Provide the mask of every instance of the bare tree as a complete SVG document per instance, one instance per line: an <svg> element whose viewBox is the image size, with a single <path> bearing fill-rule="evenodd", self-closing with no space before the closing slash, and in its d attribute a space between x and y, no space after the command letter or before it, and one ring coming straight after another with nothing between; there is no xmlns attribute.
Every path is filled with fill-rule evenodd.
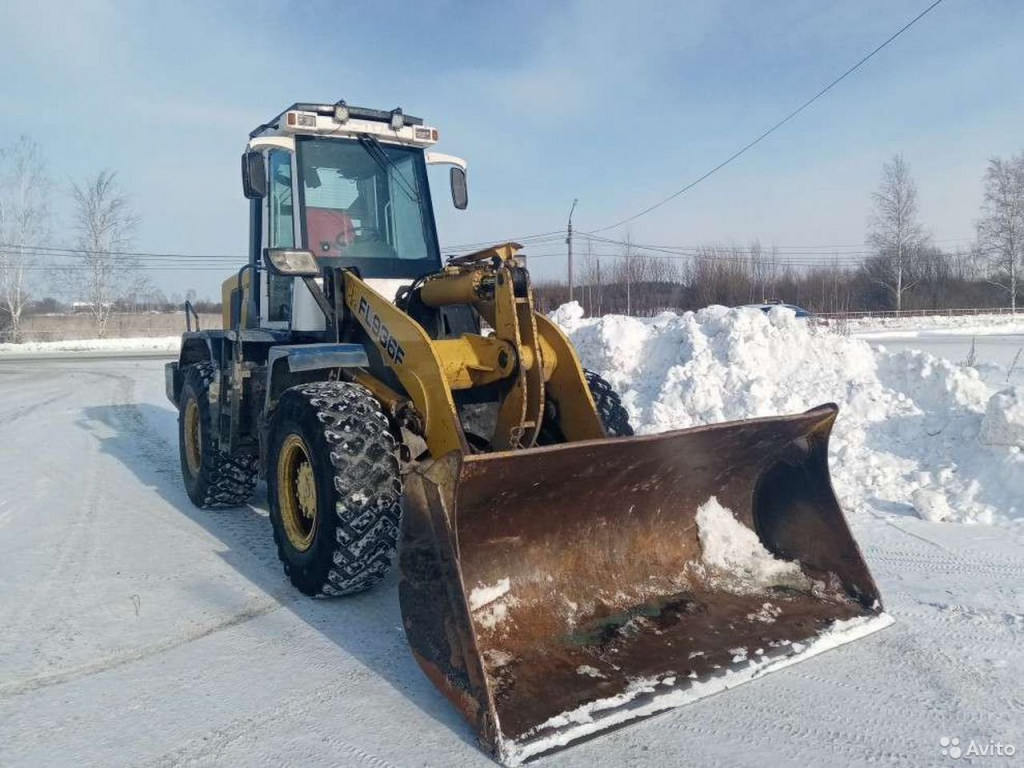
<svg viewBox="0 0 1024 768"><path fill-rule="evenodd" d="M904 293L914 286L911 269L914 261L927 239L917 219L918 214L916 185L910 175L908 166L898 153L890 162L884 164L882 178L878 190L872 195L874 208L870 221L867 242L877 253L867 266L873 279L885 287L893 294L897 311L902 310Z"/></svg>
<svg viewBox="0 0 1024 768"><path fill-rule="evenodd" d="M583 256L582 263L582 275L583 283L582 294L587 316L597 316L601 312L595 308L600 302L600 282L599 257L595 257L593 253L592 240L588 237L586 252Z"/></svg>
<svg viewBox="0 0 1024 768"><path fill-rule="evenodd" d="M0 188L0 279L0 313L6 316L11 341L19 341L21 336L21 318L29 297L26 282L26 269L49 232L50 214L48 195L49 184L39 147L25 135L10 151L3 153L4 171Z"/></svg>
<svg viewBox="0 0 1024 768"><path fill-rule="evenodd" d="M100 337L104 337L114 302L126 296L137 287L139 260L125 252L131 245L138 219L132 210L127 195L120 189L114 172L105 170L83 185L72 184L72 196L75 208L74 217L78 237L76 258L78 262L72 271L80 281L79 285L93 317Z"/></svg>
<svg viewBox="0 0 1024 768"><path fill-rule="evenodd" d="M990 160L984 179L983 217L977 224L979 251L989 264L991 271L989 281L1008 292L1012 312L1016 312L1016 300L1024 267L1024 153L1006 160L998 157Z"/></svg>
<svg viewBox="0 0 1024 768"><path fill-rule="evenodd" d="M779 258L777 248L773 246L770 252L765 252L759 240L754 240L749 247L749 267L751 282L751 287L749 300L753 303L762 302L774 297L774 285L778 270Z"/></svg>

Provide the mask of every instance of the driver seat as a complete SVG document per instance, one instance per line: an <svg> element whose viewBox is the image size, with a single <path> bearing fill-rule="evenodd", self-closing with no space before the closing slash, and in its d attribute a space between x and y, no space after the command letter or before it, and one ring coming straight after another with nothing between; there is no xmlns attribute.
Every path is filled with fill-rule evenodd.
<svg viewBox="0 0 1024 768"><path fill-rule="evenodd" d="M353 242L355 234L352 219L345 211L331 208L307 207L307 233L309 248L318 258L340 257L343 248L348 247Z"/></svg>

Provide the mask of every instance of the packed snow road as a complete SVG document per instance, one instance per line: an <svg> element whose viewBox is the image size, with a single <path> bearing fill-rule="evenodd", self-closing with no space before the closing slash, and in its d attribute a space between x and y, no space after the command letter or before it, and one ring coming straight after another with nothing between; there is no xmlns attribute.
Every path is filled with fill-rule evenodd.
<svg viewBox="0 0 1024 768"><path fill-rule="evenodd" d="M164 397L161 360L0 360L0 766L128 765L153 766L485 766L492 763L474 746L472 732L420 671L404 642L394 577L369 594L335 601L309 600L291 589L276 558L262 494L248 508L209 512L192 508L180 484L175 413ZM1024 747L1024 543L1019 527L928 523L905 513L870 507L851 515L851 523L897 624L881 633L715 697L598 738L541 761L550 766L630 765L773 766L936 765L944 762L940 737Z"/></svg>

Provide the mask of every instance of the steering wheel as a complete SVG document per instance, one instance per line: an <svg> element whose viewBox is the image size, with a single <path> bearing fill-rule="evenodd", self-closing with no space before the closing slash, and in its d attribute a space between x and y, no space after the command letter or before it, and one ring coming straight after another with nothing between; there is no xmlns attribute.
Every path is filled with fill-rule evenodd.
<svg viewBox="0 0 1024 768"><path fill-rule="evenodd" d="M375 227L362 224L358 225L352 224L353 238L353 242L358 241L378 241L382 240L379 229Z"/></svg>

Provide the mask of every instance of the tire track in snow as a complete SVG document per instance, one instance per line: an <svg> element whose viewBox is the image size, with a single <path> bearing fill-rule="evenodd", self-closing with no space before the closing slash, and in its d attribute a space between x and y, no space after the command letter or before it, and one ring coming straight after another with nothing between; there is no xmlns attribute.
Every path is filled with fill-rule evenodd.
<svg viewBox="0 0 1024 768"><path fill-rule="evenodd" d="M9 699L19 695L46 687L101 673L166 652L216 633L240 625L285 607L289 604L276 599L261 601L241 612L206 627L193 630L161 642L150 644L134 650L103 659L69 670L22 679L0 685L0 700Z"/></svg>
<svg viewBox="0 0 1024 768"><path fill-rule="evenodd" d="M236 554L250 559L276 576L283 573L269 527L254 527L251 520L233 518L231 509L219 510L202 510L192 505L185 492L180 473L180 461L177 442L173 444L152 429L131 395L111 413L114 428L119 429L134 448L135 454L146 464L146 470L158 476L149 481L158 486L158 492L168 501L172 508L167 510L158 510L165 522L181 529L183 521L205 516L207 520L215 520L217 525L210 527L204 522L197 523L228 544ZM251 501L248 508L266 519L268 512L255 506ZM261 484L257 484L256 499L261 495ZM179 505L186 505L189 511L183 511Z"/></svg>
<svg viewBox="0 0 1024 768"><path fill-rule="evenodd" d="M69 583L73 586L76 580L66 578L71 558L82 562L88 558L95 532L95 522L101 503L104 490L100 478L100 465L104 458L101 447L94 442L89 444L88 453L89 459L86 472L84 503L71 522L70 535L61 538L60 550L47 577L42 580L42 589L47 592ZM120 390L109 392L105 399L109 406L116 406L118 400L129 396L131 389L131 380L124 376L100 375L102 379L113 381ZM54 608L54 601L46 600L37 602ZM58 589L58 602L64 591Z"/></svg>
<svg viewBox="0 0 1024 768"><path fill-rule="evenodd" d="M932 660L931 668L955 675L956 685L950 696L963 696L966 691L977 696L979 705L974 711L983 711L994 708L998 711L1024 711L1024 702L1012 694L1003 695L1003 690L997 669L980 664L964 653L950 653L951 640L958 648L976 648L979 632L979 623L983 622L990 627L998 627L1007 631L1006 654L1019 655L1024 621L1020 614L983 610L957 605L948 606L916 600L913 605L904 608L901 612L917 626L930 625L915 649L917 656L912 663L921 664L923 658ZM941 638L941 645L935 643L935 638ZM990 640L995 638L988 632Z"/></svg>
<svg viewBox="0 0 1024 768"><path fill-rule="evenodd" d="M28 416L43 408L61 400L69 398L73 393L70 391L65 391L52 396L44 400L26 405L17 407L12 410L0 415L0 426L4 427L8 427L15 422Z"/></svg>
<svg viewBox="0 0 1024 768"><path fill-rule="evenodd" d="M47 622L48 617L61 617L59 609L63 588L75 582L68 574L73 555L77 559L82 553L81 538L90 535L99 500L100 488L98 481L99 475L100 451L98 446L88 443L83 463L84 470L80 480L83 486L82 500L76 511L61 523L67 527L67 534L57 538L56 549L49 558L51 565L42 577L35 579L29 593L14 606L6 622L5 636L11 639L39 635L27 629L30 624ZM59 631L52 623L47 632Z"/></svg>
<svg viewBox="0 0 1024 768"><path fill-rule="evenodd" d="M825 765L838 760L840 764L854 765L884 763L911 765L919 762L904 734L894 731L890 710L876 705L880 694L892 701L891 691L898 694L894 703L902 712L921 702L895 685L882 690L868 686L859 690L849 666L857 667L857 660L830 655L808 660L708 700L706 710L686 707L655 727L695 734L687 742L696 751L689 755L694 765L710 764L722 755L714 749L725 732L744 733L744 743L751 752L762 747L775 753L787 755L793 765ZM861 658L875 658L881 653L887 656L889 632L866 641L875 647L873 651L860 647ZM842 707L836 708L837 688L841 688ZM731 754L725 764L736 765L735 756ZM815 718L813 712L828 712L827 716ZM858 645L848 649L856 654ZM713 745L708 749L701 749L704 744Z"/></svg>
<svg viewBox="0 0 1024 768"><path fill-rule="evenodd" d="M239 718L222 727L211 730L192 738L179 748L142 764L139 768L183 768L187 766L223 764L225 752L233 745L264 731L269 723L299 717L306 724L304 733L307 737L314 734L323 742L330 744L336 751L354 759L344 765L363 765L369 768L398 768L391 763L341 738L333 731L311 725L305 716L311 711L330 704L351 691L351 675L346 675L335 683L321 687L312 692L304 691L251 714Z"/></svg>
<svg viewBox="0 0 1024 768"><path fill-rule="evenodd" d="M870 717L844 715L831 706L831 716L836 721L819 726L808 725L805 708L786 709L783 701L758 697L755 703L739 705L732 701L720 717L707 718L700 724L680 718L671 723L659 722L656 727L678 732L690 732L694 736L689 741L694 750L689 756L693 765L704 765L720 754L713 750L700 750L703 744L716 744L725 732L743 733L746 747L765 746L791 757L797 765L817 765L830 764L838 758L846 765L889 763L915 765L917 756L908 750L907 740L898 734L892 733L890 717L883 713ZM807 690L802 689L793 696L799 701L806 701ZM825 755L832 757L827 763L822 761ZM833 702L823 702L821 706L827 706Z"/></svg>
<svg viewBox="0 0 1024 768"><path fill-rule="evenodd" d="M1018 657L1024 628L1024 616L1015 612L960 605L967 596L957 597L956 591L962 583L984 584L986 593L997 594L999 600L1016 601L1024 570L1024 562L1000 558L960 555L943 547L943 552L902 547L870 546L865 548L875 569L901 579L908 572L925 572L933 579L950 580L945 593L950 603L942 603L899 589L888 589L888 596L895 604L891 611L898 620L918 629L914 645L893 636L905 649L906 665L917 668L945 693L946 700L970 705L957 707L956 720L972 719L978 721L980 732L985 732L987 725L1006 713L1024 711L1024 701L1007 691L996 668L971 655L978 649L979 636L987 637L986 649ZM997 627L1006 631L1002 646L993 646ZM989 735L996 739L1007 735L993 731ZM983 623L990 631L979 631ZM967 711L977 716L969 719Z"/></svg>
<svg viewBox="0 0 1024 768"><path fill-rule="evenodd" d="M85 473L83 501L69 523L70 533L60 538L57 551L45 576L37 580L31 597L20 602L5 625L5 636L11 638L38 635L26 628L33 624L47 624L46 637L60 631L60 619L64 614L62 607L68 599L73 602L75 581L68 573L74 563L87 561L95 534L95 521L103 500L104 487L100 480L101 464L105 457L101 445L94 441L89 444ZM0 683L0 700L42 688L97 674L159 654L269 613L294 601L294 596L285 597L270 595L268 599L211 625L185 632L164 640L68 669ZM134 381L127 375L90 371L75 371L71 373L91 375L114 387L102 400L119 415L118 422L134 439L149 438L150 449L153 441L166 442L147 433L144 421L132 401L134 397ZM38 618L41 609L46 615ZM152 459L151 451L145 458Z"/></svg>
<svg viewBox="0 0 1024 768"><path fill-rule="evenodd" d="M883 568L896 573L906 569L931 572L943 571L951 575L990 575L1013 577L1024 576L1024 561L986 559L955 556L947 556L904 550L874 547L867 547L865 551L871 564L881 563Z"/></svg>

